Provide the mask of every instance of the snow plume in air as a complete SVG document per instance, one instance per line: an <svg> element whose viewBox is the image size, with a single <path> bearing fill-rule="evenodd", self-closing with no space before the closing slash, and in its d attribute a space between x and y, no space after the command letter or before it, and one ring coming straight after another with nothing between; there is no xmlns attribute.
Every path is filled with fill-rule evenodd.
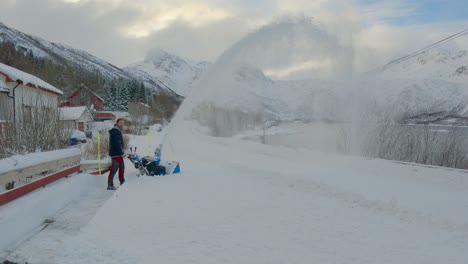
<svg viewBox="0 0 468 264"><path fill-rule="evenodd" d="M242 131L260 127L272 120L286 120L295 118L297 102L287 101L297 92L277 85L277 80L296 80L315 79L337 83L337 79L343 80L350 78L352 72L353 56L351 41L345 41L334 33L330 33L324 26L319 26L310 18L302 16L281 18L249 34L223 53L210 70L194 89L191 96L186 99L179 112L186 119L195 120L208 130L211 136L232 136ZM302 104L312 103L303 101Z"/></svg>

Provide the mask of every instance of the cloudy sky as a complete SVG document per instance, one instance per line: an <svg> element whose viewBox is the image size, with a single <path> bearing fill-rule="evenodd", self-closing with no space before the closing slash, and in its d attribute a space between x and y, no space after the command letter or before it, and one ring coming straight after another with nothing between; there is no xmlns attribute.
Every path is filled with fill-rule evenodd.
<svg viewBox="0 0 468 264"><path fill-rule="evenodd" d="M226 49L247 34L281 16L299 14L314 18L317 22L328 27L334 32L351 32L358 62L361 68L371 68L403 55L468 27L468 1L454 0L329 0L164 0L0 0L0 21L9 26L54 42L58 42L85 50L118 66L123 66L142 60L149 49L153 47L159 47L180 56L197 60L214 60ZM468 49L468 35L455 43L462 48Z"/></svg>

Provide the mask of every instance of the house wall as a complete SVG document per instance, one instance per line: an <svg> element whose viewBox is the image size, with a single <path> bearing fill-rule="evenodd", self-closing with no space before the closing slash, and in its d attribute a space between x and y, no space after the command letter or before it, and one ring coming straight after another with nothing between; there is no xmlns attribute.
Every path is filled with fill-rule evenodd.
<svg viewBox="0 0 468 264"><path fill-rule="evenodd" d="M86 111L82 115L78 120L65 120L61 121L66 129L79 130L84 132L90 128L92 128L91 127L93 120L92 116ZM81 126L80 124L81 122Z"/></svg>
<svg viewBox="0 0 468 264"><path fill-rule="evenodd" d="M92 128L91 127L93 120L90 114L89 114L86 110L77 122L83 122L84 126L83 127L83 132L90 128Z"/></svg>
<svg viewBox="0 0 468 264"><path fill-rule="evenodd" d="M102 102L99 98L95 97L95 109L98 111L102 111L103 109L103 100Z"/></svg>
<svg viewBox="0 0 468 264"><path fill-rule="evenodd" d="M112 113L108 112L96 112L94 115L94 119L97 121L111 120L114 121L116 120L116 115Z"/></svg>
<svg viewBox="0 0 468 264"><path fill-rule="evenodd" d="M77 93L75 94L69 98L69 103L68 103L69 105L67 106L73 107L86 105L82 102L81 97L79 93Z"/></svg>
<svg viewBox="0 0 468 264"><path fill-rule="evenodd" d="M19 85L15 91L15 99L17 120L23 118L34 108L43 107L43 108L54 109L58 107L58 95L44 90L30 87L23 85ZM13 85L11 89L14 87Z"/></svg>
<svg viewBox="0 0 468 264"><path fill-rule="evenodd" d="M0 122L12 122L13 120L13 99L8 97L8 94L6 93L0 92Z"/></svg>
<svg viewBox="0 0 468 264"><path fill-rule="evenodd" d="M13 99L9 98L7 93L1 92L0 93L0 146L4 142L9 140L13 130ZM0 160L2 157L2 153L0 153Z"/></svg>
<svg viewBox="0 0 468 264"><path fill-rule="evenodd" d="M66 121L62 121L65 129L76 130L77 128L77 122L73 120L68 120Z"/></svg>
<svg viewBox="0 0 468 264"><path fill-rule="evenodd" d="M133 102L129 102L128 105L128 111L130 115L148 115L150 111L150 108L140 103Z"/></svg>

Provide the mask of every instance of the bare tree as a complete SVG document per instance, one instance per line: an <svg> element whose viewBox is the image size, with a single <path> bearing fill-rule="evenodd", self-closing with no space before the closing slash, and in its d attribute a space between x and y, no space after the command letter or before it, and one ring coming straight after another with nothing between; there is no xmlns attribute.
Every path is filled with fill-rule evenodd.
<svg viewBox="0 0 468 264"><path fill-rule="evenodd" d="M206 102L197 106L192 113L192 118L198 121L202 125L210 129L212 135L219 137L227 137L232 136L240 132L256 128L263 128L265 121L264 114L260 112L248 112L237 109L230 109L218 106L213 103Z"/></svg>
<svg viewBox="0 0 468 264"><path fill-rule="evenodd" d="M13 120L1 136L0 152L4 157L16 154L22 154L40 151L49 151L63 148L67 146L71 134L65 130L63 124L60 120L60 113L54 104L48 102L42 97L38 95L34 95L26 101L25 98L19 98L20 105L16 110L16 122ZM14 111L12 108L8 111Z"/></svg>

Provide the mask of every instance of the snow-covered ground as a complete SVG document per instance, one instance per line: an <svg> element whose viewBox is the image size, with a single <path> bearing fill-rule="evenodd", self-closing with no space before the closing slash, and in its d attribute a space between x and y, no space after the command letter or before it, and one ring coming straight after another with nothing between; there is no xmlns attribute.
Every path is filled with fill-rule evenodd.
<svg viewBox="0 0 468 264"><path fill-rule="evenodd" d="M127 182L106 201L89 222L78 220L77 229L70 231L73 221L64 221L66 228L54 226L62 219L81 219L81 211L90 206L96 211L101 202L96 202L93 195L83 197L76 207L69 207L61 217L10 255L9 259L31 263L361 263L466 263L468 259L468 202L468 177L465 171L461 171L322 153L308 150L265 145L236 138L215 138L204 136L191 122L182 122L170 131L170 137L166 137L163 152L181 162L182 173L163 177L136 177L134 169L127 163ZM148 144L148 137L131 137L141 154L145 154ZM161 134L154 133L152 145L161 140Z"/></svg>
<svg viewBox="0 0 468 264"><path fill-rule="evenodd" d="M0 207L0 260L6 257L10 259L21 256L22 250L26 250L29 245L34 245L36 251L32 250L35 255L31 255L31 263L48 263L47 257L56 253L67 239L77 233L95 213L104 200L112 195L105 192L106 184L104 177L100 178L93 175L80 174L65 178Z"/></svg>
<svg viewBox="0 0 468 264"><path fill-rule="evenodd" d="M114 192L105 190L106 177L79 175L70 179L94 179L80 186L90 190L80 196L73 195L74 186L68 178L54 185L64 191L56 194L48 188L35 192L0 209L1 226L9 236L18 246L7 248L8 259L18 262L37 263L339 263L425 263L468 263L468 175L465 171L326 153L326 148L296 148L312 138L311 143L331 147L336 136L326 131L306 130L299 125L289 130L268 131L268 135L289 133L299 138L293 145L267 145L243 138L261 135L262 131L226 138L207 137L206 129L194 124L195 113L211 116L212 108L202 108L206 113L193 111L205 103L215 102L228 110L242 110L251 114L270 112L279 119L292 119L298 114L313 120L331 120L340 113L356 116L360 105L374 100L376 104L401 106L410 110L428 109L447 110L459 105L464 109L467 92L465 82L449 84L445 79L434 81L422 79L412 82L406 80L368 81L381 89L365 89L347 79L352 52L325 30L299 18L298 25L293 21L274 23L254 32L225 52L185 100L167 133L153 133L152 137L134 136L130 144L142 155L149 153L162 141L164 159L180 161L182 173L163 177L136 177L137 172L126 159L126 183ZM329 56L337 64L326 75L334 81L275 82L270 77L296 65L304 65L308 60L326 62ZM211 120L222 129L232 129L237 121L244 122L228 111ZM167 72L186 73L169 61ZM62 203L62 197L72 198L76 203ZM290 74L309 76L307 70ZM35 236L28 236L35 228L40 230ZM27 219L29 226L23 227L21 219ZM36 206L23 208L22 202ZM1 236L3 245L11 245Z"/></svg>

